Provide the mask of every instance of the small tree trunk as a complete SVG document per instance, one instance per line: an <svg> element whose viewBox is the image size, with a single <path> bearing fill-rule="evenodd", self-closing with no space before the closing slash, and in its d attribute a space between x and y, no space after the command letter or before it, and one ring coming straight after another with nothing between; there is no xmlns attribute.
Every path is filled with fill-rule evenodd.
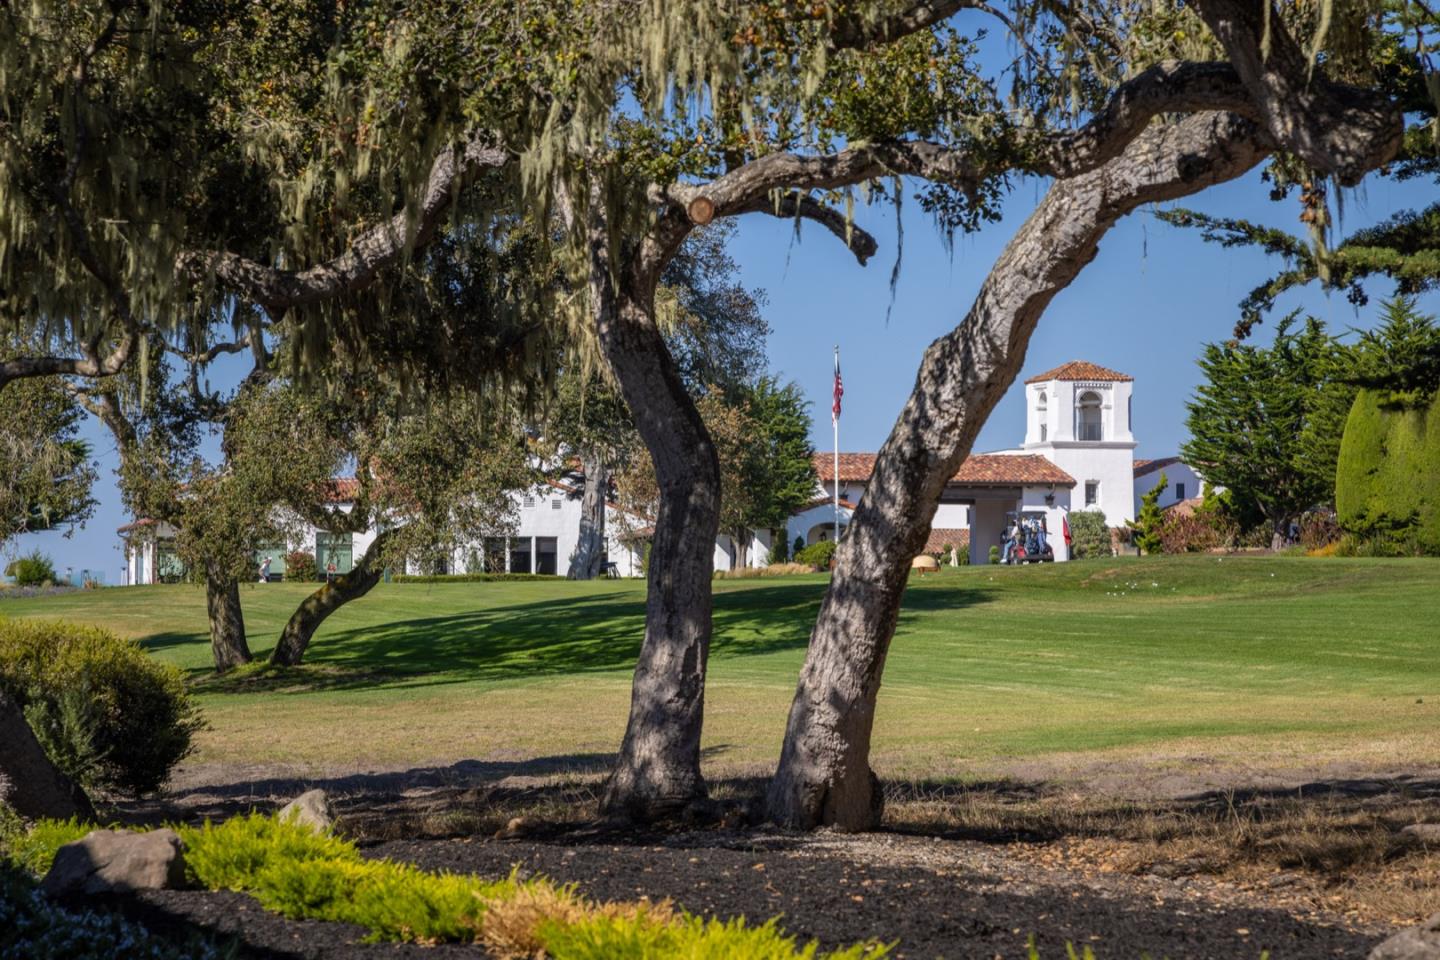
<svg viewBox="0 0 1440 960"><path fill-rule="evenodd" d="M707 792L699 764L705 679L711 630L713 552L719 524L720 473L717 451L654 321L654 292L665 253L648 240L641 251L625 249L623 265L613 270L611 242L598 197L591 197L589 232L591 255L590 287L599 344L652 458L659 489L659 503L649 558L645 636L634 676L627 729L601 804L604 813L648 821L671 815ZM673 253L684 233L668 237L664 246Z"/></svg>
<svg viewBox="0 0 1440 960"><path fill-rule="evenodd" d="M603 460L597 453L586 451L581 459L585 480L582 501L579 535L570 573L572 579L589 580L600 576L605 544L606 497L610 476Z"/></svg>
<svg viewBox="0 0 1440 960"><path fill-rule="evenodd" d="M253 658L247 643L237 580L231 575L207 564L206 575L206 593L213 658L217 672L223 672L237 666L251 662Z"/></svg>
<svg viewBox="0 0 1440 960"><path fill-rule="evenodd" d="M748 566L751 546L752 532L747 529L741 529L732 534L732 539L735 545L735 559L734 568L742 569Z"/></svg>
<svg viewBox="0 0 1440 960"><path fill-rule="evenodd" d="M384 569L384 550L397 531L387 530L379 533L352 570L327 582L304 600L289 619L269 660L274 666L298 666L313 636L326 619L345 604L363 597L381 581Z"/></svg>
<svg viewBox="0 0 1440 960"><path fill-rule="evenodd" d="M18 704L4 692L0 690L0 800L26 819L48 818L94 820L95 813L85 793L51 762L26 721Z"/></svg>
<svg viewBox="0 0 1440 960"><path fill-rule="evenodd" d="M768 816L783 825L806 830L825 823L852 830L871 829L879 822L882 800L868 757L880 681L913 557L922 549L941 493L964 459L989 414L1020 371L1029 338L1047 304L1095 256L1100 239L1121 216L1143 203L1184 196L1250 169L1267 153L1253 126L1234 117L1203 115L1142 135L1125 154L1091 174L1056 182L998 259L962 325L928 347L909 400L877 458L868 488L837 551L837 564L815 625L791 710L778 770L767 791Z"/></svg>

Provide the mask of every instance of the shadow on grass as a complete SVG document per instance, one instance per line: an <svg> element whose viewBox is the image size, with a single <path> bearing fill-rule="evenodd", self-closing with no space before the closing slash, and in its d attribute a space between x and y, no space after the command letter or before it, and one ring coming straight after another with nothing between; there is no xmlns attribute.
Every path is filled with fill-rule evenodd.
<svg viewBox="0 0 1440 960"><path fill-rule="evenodd" d="M322 634L311 644L305 668L284 671L252 670L202 681L202 689L210 693L291 692L361 688L379 685L410 686L479 681L502 681L585 673L629 670L636 661L644 634L644 598L622 599L587 596L554 598L532 603L485 608ZM714 597L712 658L752 657L804 648L808 642L825 584L772 584L718 594ZM961 609L989 599L982 591L958 589L950 591L916 591L909 594L900 627L903 631L913 613ZM195 641L178 634L160 634L141 642L152 651Z"/></svg>

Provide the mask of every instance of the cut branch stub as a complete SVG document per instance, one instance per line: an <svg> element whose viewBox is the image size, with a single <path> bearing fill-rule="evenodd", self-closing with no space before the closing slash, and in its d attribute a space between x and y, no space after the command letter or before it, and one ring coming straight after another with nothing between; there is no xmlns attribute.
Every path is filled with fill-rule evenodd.
<svg viewBox="0 0 1440 960"><path fill-rule="evenodd" d="M703 226L711 222L716 212L716 204L707 197L700 195L690 201L687 207L687 215L693 223Z"/></svg>

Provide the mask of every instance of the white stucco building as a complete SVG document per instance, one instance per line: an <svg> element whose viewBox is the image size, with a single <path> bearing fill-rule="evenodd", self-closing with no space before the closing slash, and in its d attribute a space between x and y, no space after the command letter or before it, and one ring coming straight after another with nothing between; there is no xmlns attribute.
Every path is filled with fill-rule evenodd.
<svg viewBox="0 0 1440 960"><path fill-rule="evenodd" d="M1164 471L1167 483L1158 504L1163 507L1201 495L1201 477L1176 457L1136 461L1133 428L1133 377L1086 361L1072 361L1025 380L1026 436L1018 447L969 456L947 486L934 517L926 551L968 544L972 564L987 562L990 547L1001 545L1008 512L1044 516L1057 561L1069 558L1063 539L1064 522L1071 511L1101 510L1110 527L1122 527L1137 516L1140 496L1156 485ZM816 502L791 518L787 534L808 544L834 536L836 476L833 454L815 456L820 485ZM876 459L873 453L841 453L839 460L840 521L842 531L862 498Z"/></svg>
<svg viewBox="0 0 1440 960"><path fill-rule="evenodd" d="M579 539L581 503L577 491L563 483L552 481L513 494L518 521L514 535L491 537L453 552L439 564L441 573L506 572L566 575ZM180 580L186 573L173 548L175 531L169 524L143 519L119 528L126 558L125 583L135 585ZM273 545L257 555L257 568L268 557L270 577L277 579L285 573L285 555L295 550L313 554L319 571L348 572L374 541L377 532L334 533L297 523L298 532L286 543ZM615 564L614 573L623 577L638 576L641 571L640 548L625 535L650 523L646 518L628 518L613 501L608 506L605 561ZM337 479L331 506L348 513L356 487L352 478ZM407 572L421 572L412 563ZM724 553L717 543L717 560Z"/></svg>
<svg viewBox="0 0 1440 960"><path fill-rule="evenodd" d="M987 563L990 546L1001 545L1008 512L1044 516L1056 560L1069 559L1062 532L1070 512L1101 509L1109 526L1122 527L1137 516L1141 495L1155 487L1163 474L1167 483L1158 502L1162 508L1199 498L1203 479L1177 457L1136 461L1132 423L1134 378L1087 361L1072 361L1025 380L1026 423L1024 440L1018 447L969 456L948 484L934 515L926 552L937 552L947 545L968 550L973 563ZM496 571L567 575L578 544L581 508L578 490L556 480L513 494L518 520L514 535L490 538L456 551L440 565L445 573ZM841 453L838 465L832 452L815 455L816 498L791 516L783 531L754 530L747 563L752 567L768 565L775 536L784 535L790 547L834 538L837 515L834 498L839 491L839 523L842 533L865 493L877 456L872 453ZM174 531L164 524L141 520L119 529L125 543L127 584L152 583L184 575L172 548ZM298 549L314 554L320 571L347 572L374 540L374 531L340 535L309 527L290 544L277 544L256 560L271 559L271 575L283 574L285 553ZM641 576L641 544L648 535L652 518L628 515L612 502L607 509L606 560L618 576ZM736 562L736 548L730 537L721 534L714 547L715 569L730 569ZM355 481L340 479L335 482L335 506L347 510Z"/></svg>

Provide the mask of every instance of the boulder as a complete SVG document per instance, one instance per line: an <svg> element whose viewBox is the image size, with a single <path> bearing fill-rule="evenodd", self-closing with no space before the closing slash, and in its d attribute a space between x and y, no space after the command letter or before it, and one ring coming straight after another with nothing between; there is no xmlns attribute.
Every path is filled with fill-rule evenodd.
<svg viewBox="0 0 1440 960"><path fill-rule="evenodd" d="M60 846L50 870L42 882L42 889L50 896L85 895L182 888L185 882L185 866L182 840L172 829L159 829L142 833L117 830L96 830L77 841Z"/></svg>
<svg viewBox="0 0 1440 960"><path fill-rule="evenodd" d="M324 790L316 788L305 792L284 806L279 813L279 819L307 826L319 833L329 832L333 827L335 818L328 796Z"/></svg>
<svg viewBox="0 0 1440 960"><path fill-rule="evenodd" d="M1389 938L1374 948L1368 956L1368 960L1440 960L1440 913L1437 913L1421 924L1407 929Z"/></svg>
<svg viewBox="0 0 1440 960"><path fill-rule="evenodd" d="M1440 823L1411 824L1401 829L1401 834L1413 840L1428 844L1440 845Z"/></svg>

